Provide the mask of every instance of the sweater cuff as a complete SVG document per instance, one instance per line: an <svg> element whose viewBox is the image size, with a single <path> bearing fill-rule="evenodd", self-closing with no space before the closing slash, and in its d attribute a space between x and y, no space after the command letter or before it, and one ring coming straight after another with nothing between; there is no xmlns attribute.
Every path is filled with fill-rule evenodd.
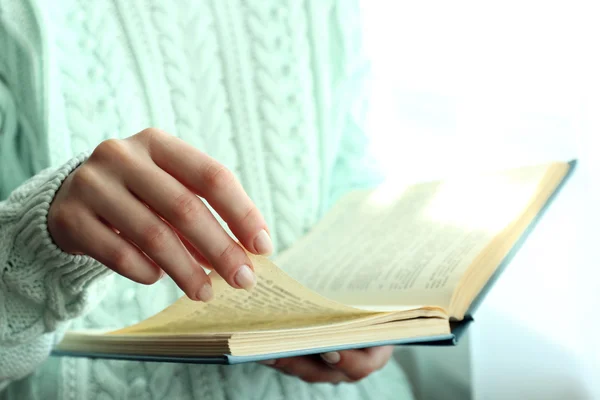
<svg viewBox="0 0 600 400"><path fill-rule="evenodd" d="M90 257L81 255L72 255L63 251L54 243L48 230L47 220L49 209L55 195L68 175L87 159L88 154L82 154L67 163L44 179L23 198L20 209L22 213L15 227L15 239L9 262L10 273L5 274L5 281L23 296L40 305L44 305L44 318L47 331L55 329L57 323L82 314L88 302L88 297L85 290L92 282L110 273L109 269Z"/></svg>

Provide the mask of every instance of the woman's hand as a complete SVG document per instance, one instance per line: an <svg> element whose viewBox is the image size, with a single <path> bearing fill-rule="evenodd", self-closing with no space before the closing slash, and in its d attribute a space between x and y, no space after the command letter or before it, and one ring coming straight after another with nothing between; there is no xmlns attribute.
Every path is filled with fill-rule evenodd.
<svg viewBox="0 0 600 400"><path fill-rule="evenodd" d="M384 367L389 360L393 352L393 346L382 346L356 350L347 350L322 354L320 358L306 356L286 358L260 362L263 364L279 370L286 374L296 376L307 382L314 383L324 382L329 383L355 382L365 378L374 372Z"/></svg>
<svg viewBox="0 0 600 400"><path fill-rule="evenodd" d="M64 252L89 255L116 272L139 283L152 284L166 272L191 299L207 301L213 297L211 282L201 266L212 268L233 287L251 289L256 281L252 265L243 248L227 234L198 196L203 197L226 222L235 236L248 251L257 254L269 254L273 249L264 218L231 172L215 160L177 138L155 129L148 129L124 140L111 139L100 144L87 161L67 177L51 205L48 217L48 229L54 241Z"/></svg>

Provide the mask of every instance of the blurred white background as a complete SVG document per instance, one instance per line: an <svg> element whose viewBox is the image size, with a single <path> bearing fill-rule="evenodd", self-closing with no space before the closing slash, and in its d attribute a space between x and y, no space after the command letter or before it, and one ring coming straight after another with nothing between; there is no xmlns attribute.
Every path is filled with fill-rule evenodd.
<svg viewBox="0 0 600 400"><path fill-rule="evenodd" d="M467 339L458 349L410 349L405 355L420 398L531 399L600 399L600 322L596 319L600 308L600 27L597 21L600 14L596 2L508 2L417 2L378 0L363 0L367 48L373 61L375 94L370 123L375 152L389 173L411 180L436 178L466 170L495 168L549 160L580 160L573 177L481 307Z"/></svg>

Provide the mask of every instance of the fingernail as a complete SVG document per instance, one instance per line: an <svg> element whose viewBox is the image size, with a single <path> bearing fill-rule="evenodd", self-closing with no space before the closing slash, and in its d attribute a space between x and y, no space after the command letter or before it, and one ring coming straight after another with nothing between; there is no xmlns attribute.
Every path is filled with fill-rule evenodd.
<svg viewBox="0 0 600 400"><path fill-rule="evenodd" d="M265 255L270 255L273 251L273 244L271 239L267 232L264 229L259 232L254 241L254 247L260 254Z"/></svg>
<svg viewBox="0 0 600 400"><path fill-rule="evenodd" d="M340 352L329 352L321 354L321 358L326 362L330 364L336 364L340 361L341 357L339 353Z"/></svg>
<svg viewBox="0 0 600 400"><path fill-rule="evenodd" d="M256 277L254 273L250 268L250 267L246 265L242 265L239 269L235 276L235 283L240 287L248 291L250 291L256 284Z"/></svg>
<svg viewBox="0 0 600 400"><path fill-rule="evenodd" d="M276 362L277 361L272 359L270 360L266 360L258 361L258 363L265 365L274 365Z"/></svg>
<svg viewBox="0 0 600 400"><path fill-rule="evenodd" d="M205 283L200 289L197 294L198 299L204 302L209 302L213 297L213 291L212 287L210 283Z"/></svg>

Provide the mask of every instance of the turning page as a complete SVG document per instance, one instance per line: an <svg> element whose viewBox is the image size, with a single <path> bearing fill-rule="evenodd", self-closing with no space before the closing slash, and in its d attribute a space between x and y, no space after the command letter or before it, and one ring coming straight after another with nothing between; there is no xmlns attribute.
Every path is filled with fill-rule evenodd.
<svg viewBox="0 0 600 400"><path fill-rule="evenodd" d="M211 274L215 297L212 302L204 303L191 300L185 296L158 314L136 325L114 332L116 334L142 333L153 334L159 333L172 334L226 334L236 332L271 329L286 329L319 325L326 325L370 317L373 313L339 304L314 293L289 277L266 258L249 254L257 274L257 286L250 292L232 288L216 274Z"/></svg>

